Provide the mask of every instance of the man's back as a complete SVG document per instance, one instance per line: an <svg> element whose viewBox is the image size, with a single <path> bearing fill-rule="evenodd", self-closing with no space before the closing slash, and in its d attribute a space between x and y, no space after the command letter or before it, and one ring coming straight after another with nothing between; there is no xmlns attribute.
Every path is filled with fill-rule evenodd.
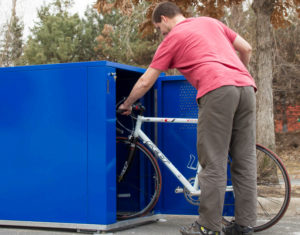
<svg viewBox="0 0 300 235"><path fill-rule="evenodd" d="M237 34L219 21L208 17L200 17L198 18L189 18L179 23L173 28L160 45L155 55L152 63L150 67L166 71L169 68L177 68L198 91L197 99L210 91L226 85L245 86L251 86L255 87L254 81L244 65L239 58L234 49L233 44Z"/></svg>

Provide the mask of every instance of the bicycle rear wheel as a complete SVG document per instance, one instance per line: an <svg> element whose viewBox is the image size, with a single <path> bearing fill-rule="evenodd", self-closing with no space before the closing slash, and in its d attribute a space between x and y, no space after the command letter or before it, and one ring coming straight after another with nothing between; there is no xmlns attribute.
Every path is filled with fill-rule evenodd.
<svg viewBox="0 0 300 235"><path fill-rule="evenodd" d="M282 162L278 156L274 153L268 149L260 145L256 145L257 165L257 217L256 226L254 226L254 231L258 232L269 228L278 222L282 217L286 211L288 207L290 201L291 193L291 186L288 174ZM223 218L223 222L226 226L229 221L225 218Z"/></svg>
<svg viewBox="0 0 300 235"><path fill-rule="evenodd" d="M161 173L157 161L151 153L145 146L138 142L137 141L135 155L123 179L119 182L117 182L117 219L122 220L143 216L149 213L154 207L158 200L161 189ZM129 150L130 150L130 142L127 138L121 137L117 137L117 179L123 170L124 172L124 167L127 163Z"/></svg>
<svg viewBox="0 0 300 235"><path fill-rule="evenodd" d="M287 210L290 201L291 193L291 186L289 177L287 171L279 157L274 153L268 149L260 145L256 145L257 152L257 165L258 163L257 172L257 223L253 230L257 231L261 231L271 227L279 221Z"/></svg>

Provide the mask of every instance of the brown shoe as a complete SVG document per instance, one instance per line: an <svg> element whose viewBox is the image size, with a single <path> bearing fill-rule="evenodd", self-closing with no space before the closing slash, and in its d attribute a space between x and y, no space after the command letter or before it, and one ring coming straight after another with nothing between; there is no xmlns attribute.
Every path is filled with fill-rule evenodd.
<svg viewBox="0 0 300 235"><path fill-rule="evenodd" d="M220 232L212 231L202 226L196 221L194 223L188 226L181 227L180 231L182 235L218 235L222 234Z"/></svg>

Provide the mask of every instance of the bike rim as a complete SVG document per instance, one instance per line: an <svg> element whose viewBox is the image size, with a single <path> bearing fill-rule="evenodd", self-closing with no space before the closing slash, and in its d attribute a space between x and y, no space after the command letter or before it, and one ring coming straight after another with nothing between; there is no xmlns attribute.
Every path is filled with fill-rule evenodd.
<svg viewBox="0 0 300 235"><path fill-rule="evenodd" d="M269 150L259 145L257 147L257 160L258 164L265 169L258 169L257 186L257 223L253 230L257 231L261 231L266 229L274 225L281 219L288 207L290 199L290 189L291 191L290 181L287 172L282 163L280 159L273 153Z"/></svg>
<svg viewBox="0 0 300 235"><path fill-rule="evenodd" d="M290 201L291 189L290 180L287 172L282 162L278 156L271 151L260 145L257 145L256 148L257 162L258 166L263 165L261 162L265 159L266 163L264 170L258 167L257 170L257 219L256 224L253 228L255 232L257 232L265 230L276 224L284 215L288 207ZM226 226L230 225L230 220L234 220L234 218L223 217L222 223ZM260 172L266 173L261 175Z"/></svg>
<svg viewBox="0 0 300 235"><path fill-rule="evenodd" d="M161 176L157 162L148 150L141 144L137 143L137 148L136 155L130 168L128 173L120 183L117 183L117 218L121 220L133 218L145 215L151 211L157 202L158 200L161 188ZM121 163L125 161L127 149L129 142L126 138L117 138L117 162ZM117 177L119 174L121 167L117 166Z"/></svg>

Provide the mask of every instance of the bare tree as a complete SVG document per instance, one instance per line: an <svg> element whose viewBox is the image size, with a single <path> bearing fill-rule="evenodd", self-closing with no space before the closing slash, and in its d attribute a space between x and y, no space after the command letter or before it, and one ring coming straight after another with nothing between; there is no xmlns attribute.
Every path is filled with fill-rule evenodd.
<svg viewBox="0 0 300 235"><path fill-rule="evenodd" d="M11 15L9 22L5 24L4 31L4 38L2 42L0 54L0 66L12 66L16 64L19 57L21 56L22 52L22 43L23 45L22 36L23 28L24 28L22 23L20 23L19 19L16 14L16 10L17 0L12 0L12 4Z"/></svg>

